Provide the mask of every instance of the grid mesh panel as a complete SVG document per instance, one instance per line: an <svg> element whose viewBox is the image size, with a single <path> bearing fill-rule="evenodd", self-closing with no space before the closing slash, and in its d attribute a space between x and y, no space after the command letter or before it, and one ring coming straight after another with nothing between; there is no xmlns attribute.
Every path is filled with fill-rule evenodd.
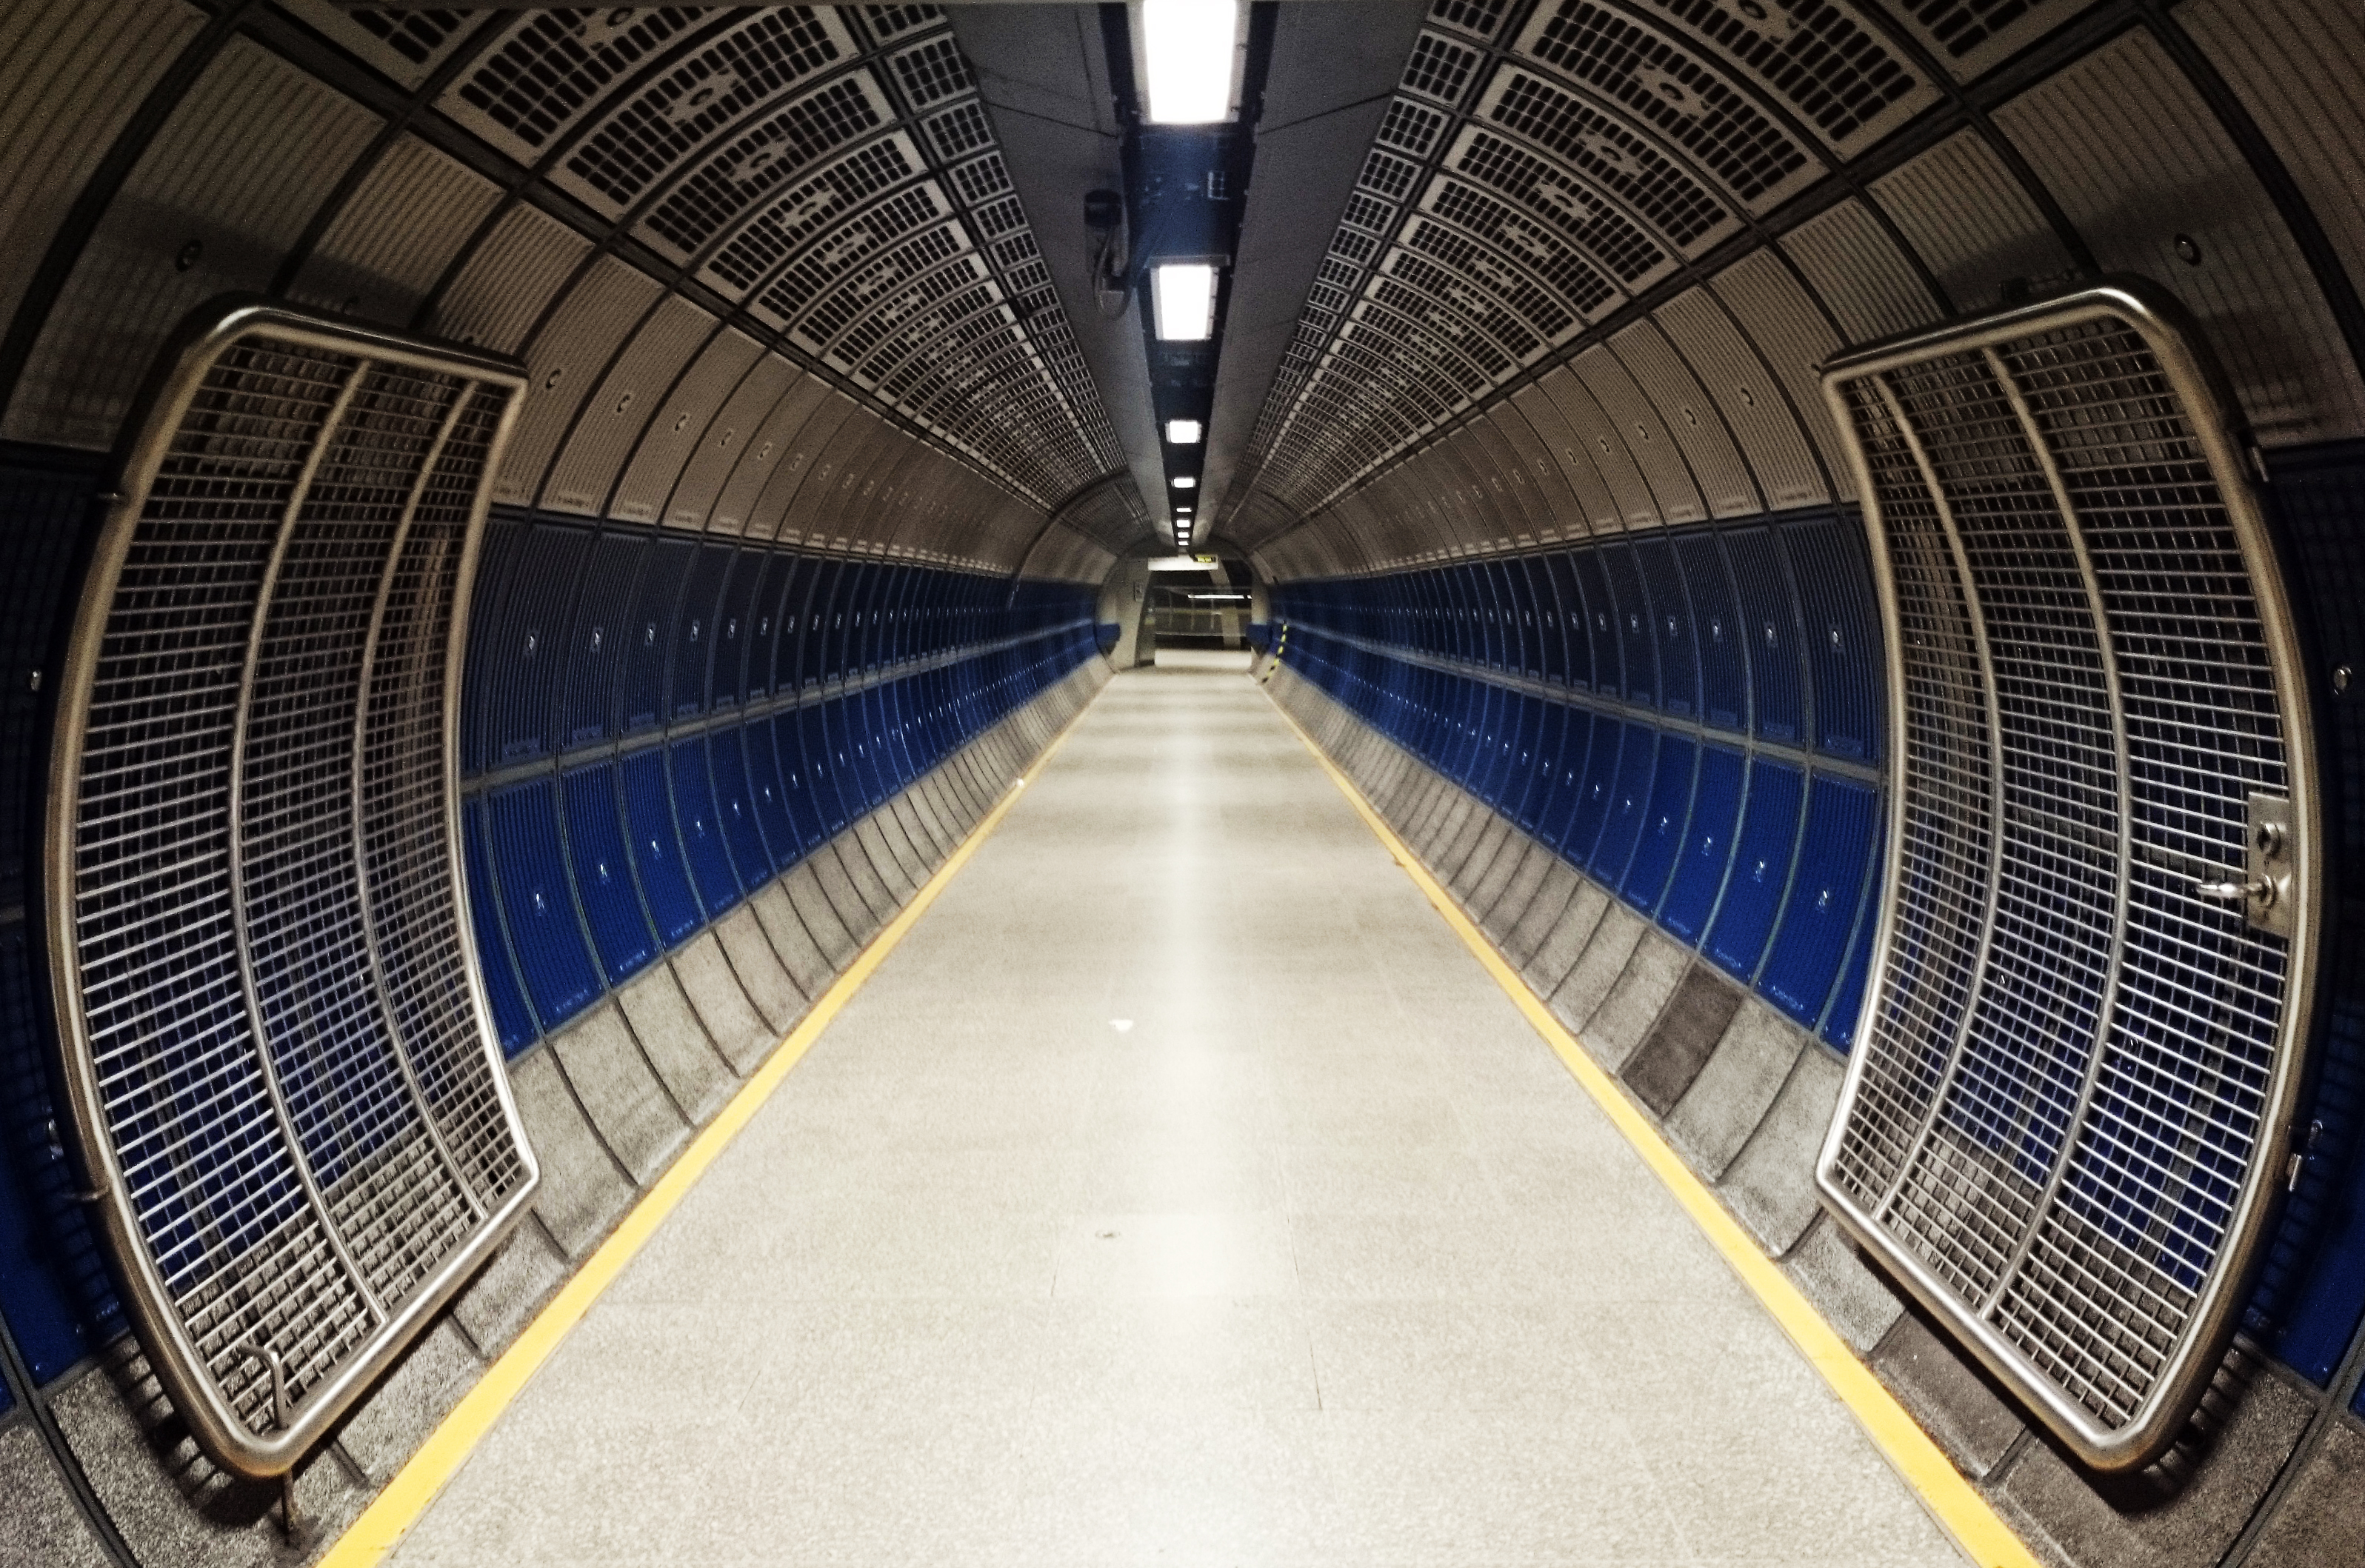
<svg viewBox="0 0 2365 1568"><path fill-rule="evenodd" d="M2245 879L2249 796L2288 796L2285 708L2270 637L2234 520L2182 396L2139 330L2106 316L2025 331L1988 351L1935 349L1909 364L1839 382L1879 510L1898 610L1906 719L1900 790L1904 851L1889 875L1891 932L1825 1181L1945 1292L1956 1316L2004 1348L2026 1379L2102 1433L2120 1432L2180 1409L2213 1370L2199 1357L2173 1387L2166 1374L2200 1327L2202 1295L2242 1244L2234 1219L2258 1169L2288 1022L2291 941L2198 887Z"/></svg>
<svg viewBox="0 0 2365 1568"><path fill-rule="evenodd" d="M110 1150L130 1231L162 1297L150 1303L186 1348L169 1359L218 1392L238 1427L260 1439L279 1428L265 1350L280 1360L293 1403L378 1349L390 1318L484 1232L492 1206L525 1182L522 1133L501 1103L473 1001L450 866L444 688L460 559L507 392L250 331L219 352L182 407L115 569L110 599L88 606L85 720L72 756L71 946L59 957L95 1094L90 1132Z"/></svg>

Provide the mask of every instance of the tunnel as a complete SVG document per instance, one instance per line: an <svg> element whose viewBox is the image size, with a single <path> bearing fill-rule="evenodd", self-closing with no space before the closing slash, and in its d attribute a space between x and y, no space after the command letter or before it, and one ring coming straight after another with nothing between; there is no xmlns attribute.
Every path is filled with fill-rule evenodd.
<svg viewBox="0 0 2365 1568"><path fill-rule="evenodd" d="M42 1568L512 1563L1589 1564L2236 1568L2365 1561L2365 23L2338 0L1239 0L567 8L302 0L7 0L0 6L0 1564Z"/></svg>

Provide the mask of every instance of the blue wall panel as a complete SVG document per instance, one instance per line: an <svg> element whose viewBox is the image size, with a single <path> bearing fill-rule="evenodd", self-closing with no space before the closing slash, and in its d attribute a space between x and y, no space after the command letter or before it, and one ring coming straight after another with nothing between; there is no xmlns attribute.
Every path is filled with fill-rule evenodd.
<svg viewBox="0 0 2365 1568"><path fill-rule="evenodd" d="M1735 529L1722 536L1741 610L1743 639L1749 658L1754 734L1761 739L1788 744L1799 743L1805 733L1804 679L1799 662L1799 622L1781 552L1769 528Z"/></svg>
<svg viewBox="0 0 2365 1568"><path fill-rule="evenodd" d="M660 939L667 947L678 944L700 927L703 919L684 863L675 825L662 748L653 747L630 754L620 765L620 778L635 868Z"/></svg>
<svg viewBox="0 0 2365 1568"><path fill-rule="evenodd" d="M1788 884L1805 777L1794 767L1760 757L1751 762L1735 861L1704 951L1735 977L1748 982L1754 975Z"/></svg>
<svg viewBox="0 0 2365 1568"><path fill-rule="evenodd" d="M656 946L633 879L631 861L624 839L613 764L600 763L561 775L561 788L572 876L592 935L595 952L608 983L612 986L645 967L656 957Z"/></svg>
<svg viewBox="0 0 2365 1568"><path fill-rule="evenodd" d="M468 883L473 931L499 1042L505 1053L514 1058L539 1036L519 980L501 922L488 844L486 804L482 800L468 802L464 812L464 852Z"/></svg>
<svg viewBox="0 0 2365 1568"><path fill-rule="evenodd" d="M737 903L742 890L723 834L703 736L693 735L666 745L667 769L672 788L674 811L692 882L709 920L717 918Z"/></svg>
<svg viewBox="0 0 2365 1568"><path fill-rule="evenodd" d="M673 647L685 582L697 552L694 543L680 539L658 536L646 544L620 657L616 721L620 734L634 733L658 724L666 700L667 662ZM472 666L471 682L481 678Z"/></svg>
<svg viewBox="0 0 2365 1568"><path fill-rule="evenodd" d="M1696 946L1704 933L1732 863L1746 765L1743 754L1721 745L1703 747L1691 817L1660 919L1667 930L1687 944Z"/></svg>
<svg viewBox="0 0 2365 1568"><path fill-rule="evenodd" d="M1664 734L1659 737L1655 780L1641 826L1639 842L1620 887L1622 896L1646 913L1656 911L1686 838L1698 749L1694 741L1680 735Z"/></svg>
<svg viewBox="0 0 2365 1568"><path fill-rule="evenodd" d="M1786 524L1780 532L1792 559L1807 633L1806 644L1812 673L1818 749L1833 756L1876 759L1880 756L1886 675L1877 619L1861 529L1855 525L1821 520Z"/></svg>
<svg viewBox="0 0 2365 1568"><path fill-rule="evenodd" d="M561 851L554 786L546 778L491 791L487 798L488 837L504 919L532 1009L545 1032L583 1009L602 989L585 945Z"/></svg>
<svg viewBox="0 0 2365 1568"><path fill-rule="evenodd" d="M1760 988L1765 996L1794 1020L1810 1028L1819 1022L1849 944L1880 820L1878 797L1871 788L1847 780L1820 775L1811 780L1806 823L1792 887Z"/></svg>
<svg viewBox="0 0 2365 1568"><path fill-rule="evenodd" d="M557 738L562 748L595 743L611 735L621 657L630 640L629 622L639 568L646 542L637 533L607 532L594 543L587 555L566 643L566 664L559 678Z"/></svg>

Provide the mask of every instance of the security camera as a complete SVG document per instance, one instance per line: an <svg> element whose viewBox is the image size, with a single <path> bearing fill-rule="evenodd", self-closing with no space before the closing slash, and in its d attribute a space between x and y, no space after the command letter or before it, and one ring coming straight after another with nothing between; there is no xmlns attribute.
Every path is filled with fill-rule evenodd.
<svg viewBox="0 0 2365 1568"><path fill-rule="evenodd" d="M1084 220L1089 244L1089 260L1097 307L1104 317L1114 320L1124 315L1130 297L1126 275L1129 258L1126 241L1125 203L1121 193L1100 188L1087 193L1084 199Z"/></svg>

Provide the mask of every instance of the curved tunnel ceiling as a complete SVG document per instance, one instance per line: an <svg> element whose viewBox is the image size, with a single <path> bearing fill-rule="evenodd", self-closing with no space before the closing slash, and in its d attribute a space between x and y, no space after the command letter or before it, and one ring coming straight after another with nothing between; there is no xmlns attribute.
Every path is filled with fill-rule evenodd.
<svg viewBox="0 0 2365 1568"><path fill-rule="evenodd" d="M322 0L212 7L117 2L42 6L29 28L48 47L0 60L20 148L0 292L0 386L9 439L107 448L163 337L198 301L230 289L263 292L521 356L531 389L495 498L514 506L1093 580L1147 533L1146 513L1098 482L1124 458L945 14L933 6L568 11L340 10Z"/></svg>
<svg viewBox="0 0 2365 1568"><path fill-rule="evenodd" d="M2261 445L2290 446L2365 432L2365 317L2357 301L2359 121L2306 108L2349 99L2365 33L2356 14L2305 0L1887 4L1806 0L1436 0L1381 125L1216 521L1216 538L1281 578L1363 571L1623 529L1775 511L1853 499L1816 371L1843 349L2102 272L2138 272L2168 285L2203 323Z"/></svg>

